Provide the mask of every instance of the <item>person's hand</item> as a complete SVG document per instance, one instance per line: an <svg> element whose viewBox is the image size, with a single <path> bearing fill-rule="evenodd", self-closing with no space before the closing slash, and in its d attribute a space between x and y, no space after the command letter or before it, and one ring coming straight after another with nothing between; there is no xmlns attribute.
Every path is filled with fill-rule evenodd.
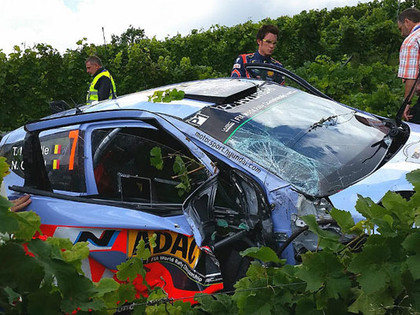
<svg viewBox="0 0 420 315"><path fill-rule="evenodd" d="M33 201L30 199L30 195L25 195L13 200L10 201L14 204L13 205L10 209L12 212L16 212L21 210L23 209L31 203Z"/></svg>
<svg viewBox="0 0 420 315"><path fill-rule="evenodd" d="M410 114L410 107L411 109L410 105L406 105L405 110L404 108L403 116L404 120L408 121L412 119L413 117L414 116Z"/></svg>

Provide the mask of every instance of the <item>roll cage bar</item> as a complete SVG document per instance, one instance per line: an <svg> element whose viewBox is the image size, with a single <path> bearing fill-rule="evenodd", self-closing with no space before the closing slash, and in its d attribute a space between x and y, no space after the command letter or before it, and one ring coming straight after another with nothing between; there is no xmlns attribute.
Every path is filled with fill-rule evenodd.
<svg viewBox="0 0 420 315"><path fill-rule="evenodd" d="M258 74L257 74L251 70L255 70L272 71L287 77L310 93L317 96L330 100L335 101L334 99L320 91L314 87L305 80L294 73L282 67L270 64L260 63L248 63L244 65L246 70L248 71L253 78L257 78ZM382 117L382 119L396 131L397 129L400 131L405 132L406 128L402 125L402 118L403 112L406 106L409 102L409 99L413 93L414 88L416 84L414 84L412 89L409 94L404 100L396 115L394 119L386 118ZM420 72L416 79L416 83L420 80Z"/></svg>
<svg viewBox="0 0 420 315"><path fill-rule="evenodd" d="M253 78L257 78L257 74L253 70L273 71L281 75L290 79L297 84L306 90L310 93L323 98L334 101L331 97L323 93L314 87L305 80L294 73L284 68L269 64L263 63L245 63L245 68L250 74Z"/></svg>

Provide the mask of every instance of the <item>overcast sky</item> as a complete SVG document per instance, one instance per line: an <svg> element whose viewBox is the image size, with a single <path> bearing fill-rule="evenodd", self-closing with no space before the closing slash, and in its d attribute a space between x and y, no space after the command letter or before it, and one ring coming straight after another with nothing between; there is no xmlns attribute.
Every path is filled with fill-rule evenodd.
<svg viewBox="0 0 420 315"><path fill-rule="evenodd" d="M35 44L42 43L48 44L62 52L68 49L75 49L77 41L85 37L88 43L103 44L105 34L105 42L110 42L111 34L120 35L131 26L144 29L147 37L151 38L155 35L159 40L179 34L186 35L193 29L206 30L211 26L216 24L228 26L233 26L250 20L256 22L268 17L275 18L285 15L293 16L304 10L318 9L357 5L361 2L370 2L366 0L217 0L88 0L0 0L0 47L6 54L10 53L15 45L26 47L31 47Z"/></svg>

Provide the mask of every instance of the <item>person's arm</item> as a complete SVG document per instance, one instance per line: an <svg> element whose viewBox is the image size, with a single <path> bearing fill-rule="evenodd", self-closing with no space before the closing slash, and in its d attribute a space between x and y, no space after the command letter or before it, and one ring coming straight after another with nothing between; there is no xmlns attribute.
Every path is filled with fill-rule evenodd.
<svg viewBox="0 0 420 315"><path fill-rule="evenodd" d="M105 76L102 76L98 81L95 86L95 87L98 91L98 100L101 101L109 98L110 93L111 89L111 82L109 78Z"/></svg>
<svg viewBox="0 0 420 315"><path fill-rule="evenodd" d="M409 95L413 87L414 83L415 85L416 80L412 79L405 79L404 82L405 86L404 99L405 99L409 96L409 99L408 98L409 104L407 104L405 109L404 110L403 114L403 118L408 121L412 119L413 115L410 114L410 104L414 93L411 95L410 96Z"/></svg>
<svg viewBox="0 0 420 315"><path fill-rule="evenodd" d="M231 72L231 77L246 77L243 60L241 56L239 56L235 61L233 68Z"/></svg>

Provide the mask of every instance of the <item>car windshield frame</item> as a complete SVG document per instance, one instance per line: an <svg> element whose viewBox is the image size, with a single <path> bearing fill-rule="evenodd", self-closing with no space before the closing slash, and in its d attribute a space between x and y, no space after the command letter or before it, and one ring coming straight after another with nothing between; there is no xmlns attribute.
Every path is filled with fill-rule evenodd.
<svg viewBox="0 0 420 315"><path fill-rule="evenodd" d="M317 98L306 93L299 92L275 103L266 110L258 113L246 121L229 136L224 143L258 163L306 194L314 196L322 196L329 195L347 187L374 171L384 158L391 141L386 141L388 129L371 117L367 116L328 100ZM351 170L355 166L357 170Z"/></svg>
<svg viewBox="0 0 420 315"><path fill-rule="evenodd" d="M206 107L198 113L206 119L196 127L248 158L292 185L296 189L307 195L316 197L327 196L337 192L364 178L375 170L384 159L392 142L389 135L390 128L381 120L373 115L358 110L326 98L304 92L295 88L283 86L276 83L250 80L259 85L257 91L245 99L234 103Z"/></svg>

